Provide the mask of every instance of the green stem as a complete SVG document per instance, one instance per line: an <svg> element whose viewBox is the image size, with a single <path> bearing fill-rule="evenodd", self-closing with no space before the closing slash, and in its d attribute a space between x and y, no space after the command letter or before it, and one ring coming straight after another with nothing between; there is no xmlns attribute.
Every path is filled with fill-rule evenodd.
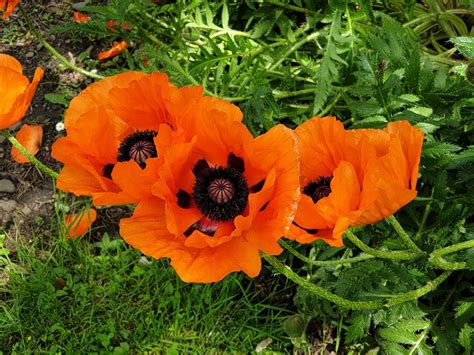
<svg viewBox="0 0 474 355"><path fill-rule="evenodd" d="M19 7L24 18L28 26L40 43L50 52L52 56L56 58L61 62L68 68L86 76L96 79L103 79L104 77L81 68L73 64L58 52L46 41L35 27L30 17L20 3Z"/></svg>
<svg viewBox="0 0 474 355"><path fill-rule="evenodd" d="M388 251L384 251L372 248L367 245L358 238L354 233L349 230L345 231L345 236L354 244L360 249L368 254L372 255L376 257L384 259L399 260L413 260L418 258L422 255L416 254L407 250Z"/></svg>
<svg viewBox="0 0 474 355"><path fill-rule="evenodd" d="M281 7L286 9L306 14L316 14L317 12L315 11L289 4L280 1L274 0L260 0L259 3L266 3Z"/></svg>
<svg viewBox="0 0 474 355"><path fill-rule="evenodd" d="M271 71L278 67L288 56L299 48L306 43L318 37L320 34L319 32L315 32L305 37L301 40L292 45L276 62L266 69L269 71Z"/></svg>
<svg viewBox="0 0 474 355"><path fill-rule="evenodd" d="M334 303L342 307L357 310L365 310L381 308L383 303L379 301L354 301L348 300L312 283L296 274L288 267L282 263L277 258L263 253L263 258L269 262L276 270L284 275L289 279L318 296Z"/></svg>
<svg viewBox="0 0 474 355"><path fill-rule="evenodd" d="M474 239L451 245L447 247L442 248L435 250L431 253L431 255L436 257L456 252L461 250L470 248L474 248Z"/></svg>
<svg viewBox="0 0 474 355"><path fill-rule="evenodd" d="M390 307L409 301L415 300L435 289L451 275L452 271L445 271L435 279L429 282L424 286L418 289L402 294L396 296L390 300L385 304L386 307Z"/></svg>
<svg viewBox="0 0 474 355"><path fill-rule="evenodd" d="M274 267L276 271L281 273L289 279L311 292L320 297L336 304L336 305L354 310L365 310L376 309L384 307L388 308L406 302L415 300L435 289L451 275L452 271L445 271L439 276L425 285L415 290L396 295L389 299L382 301L352 301L337 295L323 288L316 285L294 273L291 268L283 264L276 258L266 254L262 254L263 258L267 261Z"/></svg>
<svg viewBox="0 0 474 355"><path fill-rule="evenodd" d="M409 350L408 354L406 355L411 355L415 353L420 344L427 336L433 326L436 322L438 318L443 312L455 291L456 291L456 288L452 288L452 289L446 298L441 307L438 311L437 313L430 323L428 327L425 328L421 334L419 334L418 339L412 346ZM461 278L458 278L458 282L459 280Z"/></svg>
<svg viewBox="0 0 474 355"><path fill-rule="evenodd" d="M437 268L444 270L462 270L467 268L467 263L465 262L450 262L439 256L430 256L429 260L428 260L431 264Z"/></svg>
<svg viewBox="0 0 474 355"><path fill-rule="evenodd" d="M392 226L397 233L403 241L407 247L408 247L412 250L417 254L421 254L422 255L427 254L423 251L413 242L408 234L399 223L397 219L392 215L386 219Z"/></svg>
<svg viewBox="0 0 474 355"><path fill-rule="evenodd" d="M435 191L433 187L431 194L429 202L426 207L424 213L418 230L415 236L415 240L417 240L421 235L423 231L426 224L426 222L431 210L431 206L433 201L434 191Z"/></svg>
<svg viewBox="0 0 474 355"><path fill-rule="evenodd" d="M6 131L0 131L1 134L16 148L25 156L27 157L29 161L35 165L38 169L48 175L54 179L58 177L60 175L59 174L48 167L41 162L37 159L29 152L27 150L19 141L8 132Z"/></svg>
<svg viewBox="0 0 474 355"><path fill-rule="evenodd" d="M313 260L300 253L296 250L287 242L281 239L279 242L284 248L296 257L306 263L309 264L322 267L327 266L335 266L354 263L371 259L375 257L372 255L363 255L355 257L345 259L335 260L327 260L325 261Z"/></svg>

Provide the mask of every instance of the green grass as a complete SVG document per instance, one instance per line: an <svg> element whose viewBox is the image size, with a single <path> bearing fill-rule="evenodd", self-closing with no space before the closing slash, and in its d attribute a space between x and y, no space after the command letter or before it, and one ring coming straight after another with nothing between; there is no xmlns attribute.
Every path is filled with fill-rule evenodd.
<svg viewBox="0 0 474 355"><path fill-rule="evenodd" d="M44 237L35 236L35 242L31 246L18 249L18 260L8 266L13 270L7 288L1 291L0 348L8 352L72 352L78 349L93 352L112 352L123 353L149 350L159 352L174 350L180 352L239 351L250 352L263 340L269 338L273 340L268 349L282 351L291 345L289 339L285 338L282 324L289 311L272 304L277 296L273 291L263 299L255 285L255 281L250 282L240 275L230 276L220 283L211 285L187 284L180 281L166 261L140 262L141 254L125 245L120 239L110 240L106 234L101 242L91 243L86 239L67 241L52 234ZM279 292L286 292L280 285Z"/></svg>

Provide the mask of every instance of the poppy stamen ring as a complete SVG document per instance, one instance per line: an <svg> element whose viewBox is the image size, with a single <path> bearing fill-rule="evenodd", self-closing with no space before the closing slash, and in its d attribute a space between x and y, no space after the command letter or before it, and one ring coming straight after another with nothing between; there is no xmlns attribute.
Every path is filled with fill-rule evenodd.
<svg viewBox="0 0 474 355"><path fill-rule="evenodd" d="M243 173L234 168L229 166L225 167L210 167L200 160L193 170L199 173L196 176L193 192L193 199L200 212L207 218L212 221L227 221L231 220L242 213L247 206L248 202L249 189ZM204 166L203 170L198 168Z"/></svg>
<svg viewBox="0 0 474 355"><path fill-rule="evenodd" d="M314 203L317 203L321 199L328 196L331 192L331 188L330 184L333 176L322 176L309 182L303 189L303 193L311 197Z"/></svg>
<svg viewBox="0 0 474 355"><path fill-rule="evenodd" d="M131 134L124 139L120 145L117 158L117 161L121 162L133 160L143 169L146 167L146 160L149 158L156 157L158 156L156 148L154 142L154 138L157 134L157 131L148 130L143 131L137 131Z"/></svg>

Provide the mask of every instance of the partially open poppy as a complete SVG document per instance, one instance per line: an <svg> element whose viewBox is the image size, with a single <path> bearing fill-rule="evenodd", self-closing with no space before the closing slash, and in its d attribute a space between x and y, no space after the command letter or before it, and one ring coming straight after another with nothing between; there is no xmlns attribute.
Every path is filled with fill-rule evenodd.
<svg viewBox="0 0 474 355"><path fill-rule="evenodd" d="M73 20L77 23L86 23L89 21L90 17L87 15L83 13L75 11L74 13L73 11Z"/></svg>
<svg viewBox="0 0 474 355"><path fill-rule="evenodd" d="M82 236L88 232L93 222L96 220L97 216L95 209L91 208L80 213L74 214L70 214L65 217L66 237L68 239L74 239L78 238Z"/></svg>
<svg viewBox="0 0 474 355"><path fill-rule="evenodd" d="M9 17L9 16L20 2L20 0L0 0L0 13L3 9L4 12L2 16L3 21L4 20Z"/></svg>
<svg viewBox="0 0 474 355"><path fill-rule="evenodd" d="M137 202L143 198L143 194L149 193L153 180L156 176L159 152L154 140L162 124L167 127L179 127L181 121L192 120L194 116L187 114L191 107L200 105L200 101L208 102L217 115L226 116L225 105L219 100L202 97L203 88L194 86L178 88L170 84L167 75L159 73L147 74L136 72L129 72L106 78L93 84L72 100L65 116L64 124L68 135L57 140L52 146L52 156L65 164L57 180L57 188L78 195L92 196L96 205L124 204ZM115 172L118 162L122 162L131 169L125 179L136 187L126 192L121 189L120 171ZM117 179L111 178L118 173Z"/></svg>
<svg viewBox="0 0 474 355"><path fill-rule="evenodd" d="M0 54L0 92L2 93L0 97L0 129L4 129L15 124L22 119L28 109L39 82L42 78L44 73L40 67L36 69L32 82L30 83L27 77L23 75L21 64L14 57L4 54Z"/></svg>
<svg viewBox="0 0 474 355"><path fill-rule="evenodd" d="M300 179L302 194L297 213L288 237L302 243L308 243L320 238L333 246L343 246L342 235L348 227L374 223L384 219L394 213L416 197L416 185L423 139L423 133L405 121L391 122L385 130L368 129L346 131L341 123L333 117L324 118L316 117L300 125L295 131L297 135L300 147L301 174Z"/></svg>
<svg viewBox="0 0 474 355"><path fill-rule="evenodd" d="M100 52L98 56L98 59L102 61L109 59L118 55L125 51L128 47L127 43L124 41L120 41L122 42L114 42L112 48L106 51Z"/></svg>
<svg viewBox="0 0 474 355"><path fill-rule="evenodd" d="M21 128L16 134L16 138L26 149L30 153L34 156L39 150L41 146L42 138L43 134L43 130L41 126L24 124ZM16 148L12 146L11 155L13 160L18 163L22 164L31 162L26 157Z"/></svg>
<svg viewBox="0 0 474 355"><path fill-rule="evenodd" d="M163 127L156 138L162 161L159 171L159 178L153 187L153 196L139 203L132 217L121 221L120 230L125 241L145 254L157 258L167 257L183 281L190 282L217 282L232 272L241 271L252 277L258 276L261 268L260 251L275 255L282 252L277 240L287 233L295 212L299 197L298 164L296 139L293 132L280 124L255 140L241 122L224 117L214 110L204 110L194 107L188 113L196 118L183 124L181 131L173 131L168 127Z"/></svg>

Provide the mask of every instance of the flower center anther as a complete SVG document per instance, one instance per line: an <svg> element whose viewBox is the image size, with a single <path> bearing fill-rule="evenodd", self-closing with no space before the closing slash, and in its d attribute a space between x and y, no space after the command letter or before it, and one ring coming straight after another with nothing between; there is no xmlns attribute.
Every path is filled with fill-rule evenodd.
<svg viewBox="0 0 474 355"><path fill-rule="evenodd" d="M208 188L208 193L211 199L217 203L221 204L229 202L233 198L235 191L235 189L232 183L228 179L220 178L211 182Z"/></svg>

